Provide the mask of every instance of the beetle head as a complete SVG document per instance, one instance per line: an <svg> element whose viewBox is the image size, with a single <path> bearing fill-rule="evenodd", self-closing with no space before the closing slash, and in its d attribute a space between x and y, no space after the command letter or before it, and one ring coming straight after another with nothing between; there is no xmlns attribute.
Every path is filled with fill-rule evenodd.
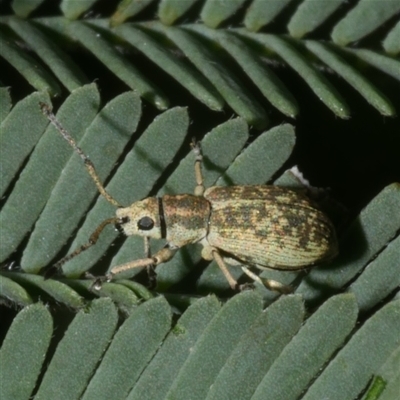
<svg viewBox="0 0 400 400"><path fill-rule="evenodd" d="M127 236L136 235L148 237L155 239L159 239L162 237L161 233L160 220L159 203L157 198L152 197L133 203L131 206L117 209L116 214L118 220L118 224Z"/></svg>

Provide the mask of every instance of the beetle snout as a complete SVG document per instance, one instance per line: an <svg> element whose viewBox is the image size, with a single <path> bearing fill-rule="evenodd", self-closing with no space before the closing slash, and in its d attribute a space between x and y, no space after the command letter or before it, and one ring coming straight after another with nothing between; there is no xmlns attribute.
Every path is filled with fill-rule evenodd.
<svg viewBox="0 0 400 400"><path fill-rule="evenodd" d="M116 230L120 233L124 233L124 229L123 226L128 223L130 222L130 218L128 216L124 216L124 217L117 218L115 225Z"/></svg>

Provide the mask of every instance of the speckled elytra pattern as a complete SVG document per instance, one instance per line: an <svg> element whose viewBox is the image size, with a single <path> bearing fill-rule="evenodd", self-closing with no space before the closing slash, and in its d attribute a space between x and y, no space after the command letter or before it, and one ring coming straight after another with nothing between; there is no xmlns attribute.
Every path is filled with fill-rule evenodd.
<svg viewBox="0 0 400 400"><path fill-rule="evenodd" d="M235 186L231 187L212 187L205 191L204 197L211 202L211 214L207 239L210 245L230 254L239 260L262 267L285 269L299 269L334 257L337 252L337 243L334 229L329 219L315 206L313 202L301 193L274 186Z"/></svg>

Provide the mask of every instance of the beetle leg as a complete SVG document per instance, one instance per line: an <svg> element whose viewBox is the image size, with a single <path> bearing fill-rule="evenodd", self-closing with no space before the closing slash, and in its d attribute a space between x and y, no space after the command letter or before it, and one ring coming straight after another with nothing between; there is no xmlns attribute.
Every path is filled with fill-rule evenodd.
<svg viewBox="0 0 400 400"><path fill-rule="evenodd" d="M229 271L227 266L220 254L219 254L217 250L213 249L212 251L212 255L221 270L222 271L230 286L233 290L237 290L238 288L238 284L236 280L234 278Z"/></svg>
<svg viewBox="0 0 400 400"><path fill-rule="evenodd" d="M268 289L272 291L277 291L277 292L285 294L293 292L293 288L292 287L288 285L284 285L281 283L277 281L270 279L262 279L257 275L255 274L246 267L242 266L241 268L244 273L256 282L257 282Z"/></svg>
<svg viewBox="0 0 400 400"><path fill-rule="evenodd" d="M161 264L170 260L174 256L176 252L179 248L171 247L167 246L158 251L156 254L150 257L132 261L124 264L113 267L110 272L107 276L107 280L111 280L114 276L118 274L135 268L146 267L153 265L155 266Z"/></svg>
<svg viewBox="0 0 400 400"><path fill-rule="evenodd" d="M156 280L155 265L153 264L146 266L147 273L149 281L149 287L154 288L156 283ZM150 238L146 236L144 238L144 248L145 258L151 258Z"/></svg>
<svg viewBox="0 0 400 400"><path fill-rule="evenodd" d="M203 196L205 189L204 185L204 181L202 173L201 166L203 158L201 151L200 143L195 141L194 138L191 144L191 145L191 146L195 155L195 162L194 166L195 170L196 184L197 184L195 188L194 193L196 196Z"/></svg>

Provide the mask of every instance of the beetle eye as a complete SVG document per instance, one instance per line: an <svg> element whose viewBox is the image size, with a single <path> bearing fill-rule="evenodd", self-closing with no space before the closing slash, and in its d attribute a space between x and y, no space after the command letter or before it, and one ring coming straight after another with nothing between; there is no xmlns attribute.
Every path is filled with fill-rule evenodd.
<svg viewBox="0 0 400 400"><path fill-rule="evenodd" d="M153 219L147 216L146 216L144 217L143 217L139 220L137 225L140 230L149 230L153 228L154 227L154 223Z"/></svg>

